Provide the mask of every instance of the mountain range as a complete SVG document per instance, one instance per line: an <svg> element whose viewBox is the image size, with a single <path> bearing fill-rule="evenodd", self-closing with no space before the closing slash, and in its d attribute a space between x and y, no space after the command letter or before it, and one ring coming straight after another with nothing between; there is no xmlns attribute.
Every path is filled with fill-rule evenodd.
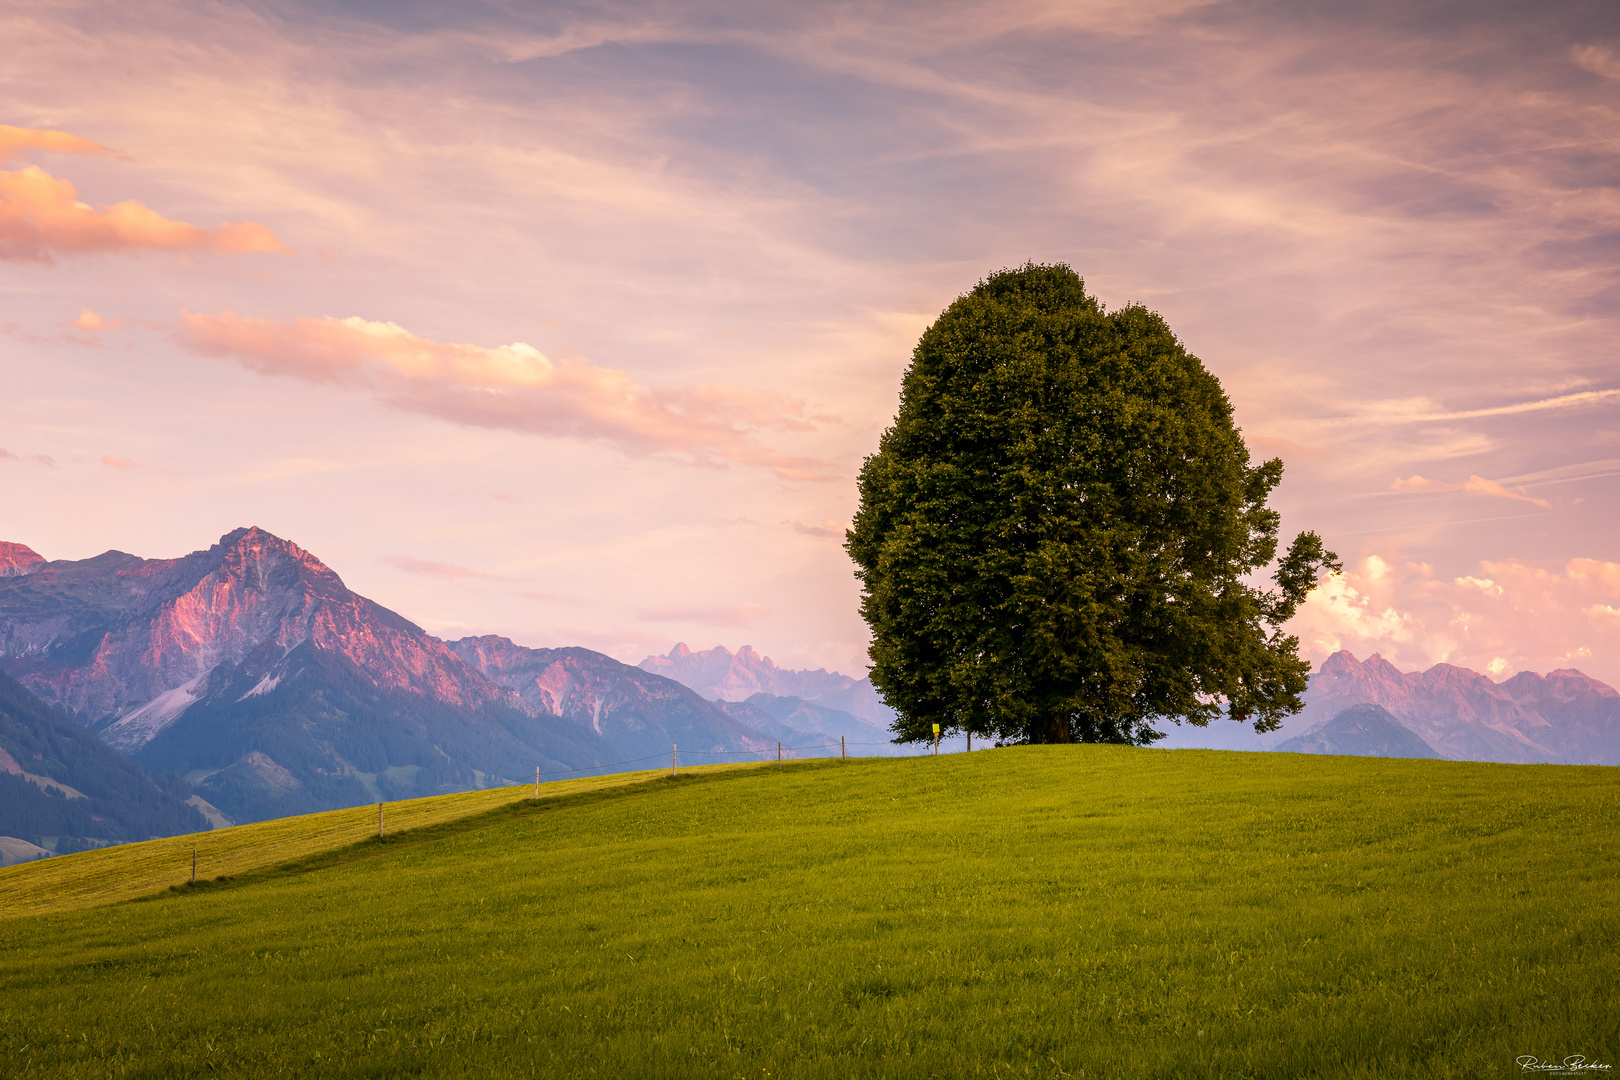
<svg viewBox="0 0 1620 1080"><path fill-rule="evenodd" d="M1499 683L1482 674L1450 664L1437 664L1422 672L1403 672L1376 653L1362 661L1342 650L1327 658L1311 677L1303 711L1287 720L1279 731L1258 735L1245 725L1218 720L1205 729L1172 726L1158 746L1341 753L1358 753L1352 749L1334 749L1342 737L1347 748L1360 740L1328 726L1353 705L1380 705L1389 717L1420 739L1438 757L1460 760L1620 765L1620 692L1574 669L1556 669L1545 676L1523 671Z"/></svg>
<svg viewBox="0 0 1620 1080"><path fill-rule="evenodd" d="M835 672L783 669L745 644L735 654L721 645L705 651L693 651L684 643L678 643L667 655L646 657L638 666L643 670L663 675L687 685L737 719L759 725L775 722L807 735L824 737L830 747L835 739L858 748L859 754L893 756L917 753L919 749L894 745L889 727L895 716L867 678L858 679ZM959 750L954 739L946 748Z"/></svg>
<svg viewBox="0 0 1620 1080"><path fill-rule="evenodd" d="M30 691L145 767L178 775L225 820L237 822L377 801L511 783L574 771L595 772L640 759L665 760L676 743L688 758L741 755L800 740L802 733L767 714L735 717L683 684L583 648L529 649L497 636L441 641L391 610L350 591L330 568L296 545L255 527L233 531L210 548L176 559L145 559L115 551L79 561L48 561L19 543L0 546L0 667Z"/></svg>
<svg viewBox="0 0 1620 1080"><path fill-rule="evenodd" d="M734 653L720 645L706 651L693 651L684 643L678 643L666 656L648 656L637 666L648 672L663 675L687 685L709 700L732 702L745 702L762 693L771 698L796 698L825 709L836 710L886 730L896 715L882 700L868 678L856 679L836 672L781 669L746 644Z"/></svg>
<svg viewBox="0 0 1620 1080"><path fill-rule="evenodd" d="M0 543L0 830L0 860L203 827L401 798L663 762L677 743L685 762L728 760L787 747L857 746L863 754L908 752L889 743L892 714L868 681L832 672L784 670L751 648L693 651L684 644L633 666L584 648L528 648L496 635L441 641L402 616L348 589L339 576L308 551L258 528L245 528L181 559L146 559L113 550L85 560L49 561L21 543ZM1419 756L1482 760L1620 764L1620 692L1577 671L1523 672L1500 683L1451 664L1405 674L1377 655L1363 661L1339 651L1312 676L1304 712L1266 736L1227 721L1202 729L1172 727L1161 745Z"/></svg>

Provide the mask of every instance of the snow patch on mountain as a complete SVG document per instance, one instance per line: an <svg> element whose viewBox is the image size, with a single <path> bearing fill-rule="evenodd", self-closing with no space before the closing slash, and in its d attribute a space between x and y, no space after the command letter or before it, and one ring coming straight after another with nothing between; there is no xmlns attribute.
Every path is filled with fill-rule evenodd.
<svg viewBox="0 0 1620 1080"><path fill-rule="evenodd" d="M167 691L122 717L103 730L102 737L110 745L126 753L133 753L181 716L201 695L200 690L207 677L208 672L203 672L184 683Z"/></svg>
<svg viewBox="0 0 1620 1080"><path fill-rule="evenodd" d="M275 689L282 679L279 672L265 675L257 684L236 700L241 701L252 697L269 693Z"/></svg>

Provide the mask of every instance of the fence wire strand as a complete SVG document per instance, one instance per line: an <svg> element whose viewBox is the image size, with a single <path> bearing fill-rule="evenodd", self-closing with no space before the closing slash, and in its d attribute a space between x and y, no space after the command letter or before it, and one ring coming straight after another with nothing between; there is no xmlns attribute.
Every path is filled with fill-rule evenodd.
<svg viewBox="0 0 1620 1080"><path fill-rule="evenodd" d="M541 777L567 775L598 771L641 762L667 759L670 755L659 753L622 761L561 770L539 771L536 775ZM771 749L761 750L695 750L679 751L684 756L739 756L764 755L761 760L770 760ZM823 743L803 746L779 746L779 752L809 750L832 750L835 744ZM885 742L846 742L842 746L895 746L900 744Z"/></svg>

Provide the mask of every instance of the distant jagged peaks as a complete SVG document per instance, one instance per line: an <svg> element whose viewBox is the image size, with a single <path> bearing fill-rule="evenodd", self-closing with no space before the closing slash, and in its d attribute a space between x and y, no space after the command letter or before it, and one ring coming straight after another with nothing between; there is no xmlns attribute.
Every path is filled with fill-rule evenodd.
<svg viewBox="0 0 1620 1080"><path fill-rule="evenodd" d="M757 694L798 698L851 714L867 722L887 726L895 716L868 681L825 670L794 670L779 668L769 657L763 657L749 645L743 645L735 654L721 645L705 651L693 651L684 642L676 644L665 656L649 656L638 665L643 670L678 681L711 701L743 702Z"/></svg>
<svg viewBox="0 0 1620 1080"><path fill-rule="evenodd" d="M1446 758L1519 762L1542 761L1620 765L1620 692L1574 669L1557 669L1544 676L1526 670L1498 684L1475 670L1439 663L1422 672L1403 672L1376 653L1361 661L1343 649L1326 659L1311 680L1302 721L1324 724L1352 705L1367 703L1381 705Z"/></svg>
<svg viewBox="0 0 1620 1080"><path fill-rule="evenodd" d="M856 679L821 669L814 671L785 671L745 643L735 654L721 645L705 651L693 651L682 641L665 656L649 656L638 665L641 669L679 681L711 700L742 701L757 693L812 698L824 693L847 689L857 683Z"/></svg>
<svg viewBox="0 0 1620 1080"><path fill-rule="evenodd" d="M17 577L33 573L46 563L45 559L27 546L19 543L0 541L0 577Z"/></svg>

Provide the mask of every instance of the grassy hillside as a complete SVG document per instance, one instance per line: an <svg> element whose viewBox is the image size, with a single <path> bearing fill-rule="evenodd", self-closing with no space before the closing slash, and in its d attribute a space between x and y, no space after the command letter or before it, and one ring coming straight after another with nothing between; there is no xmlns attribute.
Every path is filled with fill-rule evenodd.
<svg viewBox="0 0 1620 1080"><path fill-rule="evenodd" d="M1087 747L1009 749L935 758L806 763L662 780L526 803L343 848L283 868L113 906L0 920L0 1059L15 1076L589 1076L850 1077L1072 1076L1105 1077L1510 1076L1522 1054L1620 1064L1616 891L1620 789L1613 769ZM53 867L48 863L6 871L8 883Z"/></svg>
<svg viewBox="0 0 1620 1080"><path fill-rule="evenodd" d="M372 805L246 824L215 832L190 834L96 851L29 865L26 870L0 871L0 916L61 912L139 898L190 880L195 853L198 879L229 878L303 860L378 836L378 809ZM455 821L534 797L534 786L523 785L386 803L383 835ZM644 782L668 774L667 769L597 776L544 784L540 790L544 799L556 799ZM727 765L711 767L709 771L738 768Z"/></svg>

